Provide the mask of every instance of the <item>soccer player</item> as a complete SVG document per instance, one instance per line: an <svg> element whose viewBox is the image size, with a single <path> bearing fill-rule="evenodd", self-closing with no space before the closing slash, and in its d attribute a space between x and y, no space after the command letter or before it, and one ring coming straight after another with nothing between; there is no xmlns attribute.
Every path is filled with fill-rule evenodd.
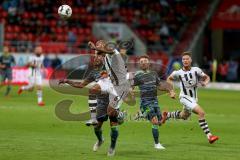
<svg viewBox="0 0 240 160"><path fill-rule="evenodd" d="M182 69L181 69L177 71L173 71L171 75L167 78L167 81L172 84L174 80L178 80L180 84L180 87L181 91L179 96L180 100L180 102L183 106L183 110L181 111L167 112L163 112L163 117L164 121L167 119L171 118L182 119L186 120L191 114L191 112L192 112L198 115L199 122L199 126L201 127L203 131L206 135L208 139L209 143L213 143L220 138L217 136L212 135L210 131L206 120L205 119L205 113L201 106L198 104L197 91L198 84L205 86L209 83L210 79L209 76L204 73L200 68L191 66L192 63L191 52L183 52L182 57L182 62L183 66Z"/></svg>
<svg viewBox="0 0 240 160"><path fill-rule="evenodd" d="M134 78L134 86L139 86L140 92L140 109L145 118L147 118L152 124L152 134L154 139L155 145L154 143L154 148L159 149L166 149L159 142L159 125L161 125L161 113L160 108L158 103L157 90L163 90L168 91L171 98L175 98L175 92L173 91L173 87L169 84L165 82L161 82L160 79L155 71L151 71L150 68L149 56L141 56L139 60L140 68L141 70L137 71Z"/></svg>
<svg viewBox="0 0 240 160"><path fill-rule="evenodd" d="M103 144L104 140L102 134L102 126L104 122L108 120L107 109L109 101L109 97L108 93L104 93L102 94L97 94L99 95L91 94L89 96L89 106L91 114L91 124L94 125L94 131L96 136L98 140L94 145L93 147L93 151L97 151L99 147ZM86 86L91 83L93 83L99 81L104 81L108 79L108 75L107 74L103 69L103 64L102 62L103 56L97 54L94 58L94 62L93 63L94 67L84 79L84 80L80 82L67 79L60 80L58 84L65 84L65 83L77 88L82 88Z"/></svg>
<svg viewBox="0 0 240 160"><path fill-rule="evenodd" d="M59 84L66 83L72 86L72 87L81 88L82 88L90 84L93 85L101 78L101 71L103 74L103 59L104 57L100 55L95 55L94 58L92 65L89 66L89 70L88 74L84 79L84 80L80 82L74 81L67 79L63 80L65 79L59 81ZM87 127L88 126L93 125L97 125L98 123L96 116L97 109L97 96L98 95L89 93L88 98L88 102L90 111L90 115L91 119L86 122ZM101 97L100 94L98 97Z"/></svg>
<svg viewBox="0 0 240 160"><path fill-rule="evenodd" d="M3 54L4 55L0 56L0 61L1 77L1 86L5 84L3 83L5 83L7 79L7 88L5 94L5 96L8 96L10 92L11 88L12 74L12 70L11 66L15 64L15 60L13 56L9 53L9 50L7 46L4 46L3 50Z"/></svg>
<svg viewBox="0 0 240 160"><path fill-rule="evenodd" d="M109 104L107 109L108 117L113 120L110 122L111 128L111 143L110 147L108 151L108 156L112 156L115 155L115 148L118 135L118 128L119 122L122 117L122 113L119 109L122 102L129 94L131 87L130 81L128 80L127 75L127 71L125 63L121 55L117 50L113 48L109 48L106 41L102 40L100 40L96 42L96 46L93 42L89 42L88 44L91 49L95 50L96 54L105 56L104 57L104 64L108 74L110 78L110 80L104 81L100 81L90 89L90 93L93 94L102 94L100 93L105 92L109 93Z"/></svg>
<svg viewBox="0 0 240 160"><path fill-rule="evenodd" d="M37 101L39 106L43 106L46 104L43 102L42 93L42 75L43 61L44 57L42 53L43 53L43 50L41 46L37 46L34 50L35 55L32 55L29 59L27 65L28 66L30 70L30 74L28 78L29 78L29 84L25 86L20 87L20 88L18 91L19 96L23 91L31 91L33 90L35 85L36 85L37 93Z"/></svg>

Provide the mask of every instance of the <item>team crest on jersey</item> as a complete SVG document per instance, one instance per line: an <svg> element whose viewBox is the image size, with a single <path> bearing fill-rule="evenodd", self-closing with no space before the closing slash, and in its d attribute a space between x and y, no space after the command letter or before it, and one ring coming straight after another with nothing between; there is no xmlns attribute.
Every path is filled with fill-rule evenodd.
<svg viewBox="0 0 240 160"><path fill-rule="evenodd" d="M188 81L189 85L193 85L194 83L194 81L192 80L190 80Z"/></svg>

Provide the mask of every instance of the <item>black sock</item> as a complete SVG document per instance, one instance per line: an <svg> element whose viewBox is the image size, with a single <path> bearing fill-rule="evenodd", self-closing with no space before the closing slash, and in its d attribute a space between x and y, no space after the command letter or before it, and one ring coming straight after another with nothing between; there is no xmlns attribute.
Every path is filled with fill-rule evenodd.
<svg viewBox="0 0 240 160"><path fill-rule="evenodd" d="M159 142L159 132L158 127L160 126L156 125L152 125L152 133L154 140L155 144L158 144Z"/></svg>
<svg viewBox="0 0 240 160"><path fill-rule="evenodd" d="M111 136L110 134L111 138L111 144L110 146L113 150L115 148L118 136L119 135L117 126L112 126L111 129Z"/></svg>
<svg viewBox="0 0 240 160"><path fill-rule="evenodd" d="M100 128L96 128L98 127L94 128L95 134L99 142L100 141L101 142L103 140L102 135L102 129Z"/></svg>
<svg viewBox="0 0 240 160"><path fill-rule="evenodd" d="M5 96L8 96L9 92L10 94L11 86L8 85L5 93Z"/></svg>

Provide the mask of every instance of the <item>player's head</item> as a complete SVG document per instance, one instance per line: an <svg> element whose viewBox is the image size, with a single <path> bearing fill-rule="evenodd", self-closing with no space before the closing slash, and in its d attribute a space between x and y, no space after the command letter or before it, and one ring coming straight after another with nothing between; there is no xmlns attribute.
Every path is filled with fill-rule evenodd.
<svg viewBox="0 0 240 160"><path fill-rule="evenodd" d="M95 54L93 64L95 67L101 67L103 65L104 59L104 55L100 54Z"/></svg>
<svg viewBox="0 0 240 160"><path fill-rule="evenodd" d="M191 56L192 56L191 52L189 51L185 51L187 52L183 52L182 55L182 61L183 67L187 67L191 66L192 60Z"/></svg>
<svg viewBox="0 0 240 160"><path fill-rule="evenodd" d="M97 41L95 45L96 47L95 54L102 55L104 55L104 52L99 51L98 49L103 50L105 50L107 42L104 40L101 40Z"/></svg>
<svg viewBox="0 0 240 160"><path fill-rule="evenodd" d="M40 56L42 54L43 50L41 46L36 46L34 50L34 53L38 56Z"/></svg>
<svg viewBox="0 0 240 160"><path fill-rule="evenodd" d="M149 69L150 64L149 57L150 56L144 55L140 57L139 60L140 67L142 70L146 70Z"/></svg>
<svg viewBox="0 0 240 160"><path fill-rule="evenodd" d="M4 55L8 55L9 53L9 49L6 45L5 47L4 45L3 50Z"/></svg>

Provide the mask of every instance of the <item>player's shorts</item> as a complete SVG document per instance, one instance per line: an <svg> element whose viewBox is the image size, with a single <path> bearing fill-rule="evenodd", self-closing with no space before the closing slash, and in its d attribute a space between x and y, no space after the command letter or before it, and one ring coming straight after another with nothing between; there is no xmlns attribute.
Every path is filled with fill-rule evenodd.
<svg viewBox="0 0 240 160"><path fill-rule="evenodd" d="M12 70L10 69L5 69L7 70L2 70L1 73L1 81L5 81L6 79L11 80L12 80Z"/></svg>
<svg viewBox="0 0 240 160"><path fill-rule="evenodd" d="M43 81L42 83L42 76L38 75L39 76L30 76L29 79L29 85L42 85Z"/></svg>
<svg viewBox="0 0 240 160"><path fill-rule="evenodd" d="M103 122L108 120L107 109L109 103L109 99L108 98L106 99L107 98L101 99L103 98L99 99L98 97L97 102L97 106L96 110L97 114L96 115L97 119L99 122Z"/></svg>
<svg viewBox="0 0 240 160"><path fill-rule="evenodd" d="M121 105L123 100L128 94L131 87L129 82L123 83L122 84L118 86L114 86L109 78L103 78L105 79L101 79L96 83L98 83L100 87L102 92L109 93L109 105L114 108L116 109L120 108Z"/></svg>
<svg viewBox="0 0 240 160"><path fill-rule="evenodd" d="M161 118L161 113L160 108L158 102L158 100L154 98L152 99L142 99L141 101L141 105L140 107L141 111L145 118L149 120L150 121L151 121L153 117L157 117L158 119L158 121L160 121L162 117Z"/></svg>
<svg viewBox="0 0 240 160"><path fill-rule="evenodd" d="M183 108L186 112L187 111L191 113L194 108L198 105L197 102L197 100L193 98L189 97L187 97L183 96L185 97L180 97L180 102L183 106Z"/></svg>

